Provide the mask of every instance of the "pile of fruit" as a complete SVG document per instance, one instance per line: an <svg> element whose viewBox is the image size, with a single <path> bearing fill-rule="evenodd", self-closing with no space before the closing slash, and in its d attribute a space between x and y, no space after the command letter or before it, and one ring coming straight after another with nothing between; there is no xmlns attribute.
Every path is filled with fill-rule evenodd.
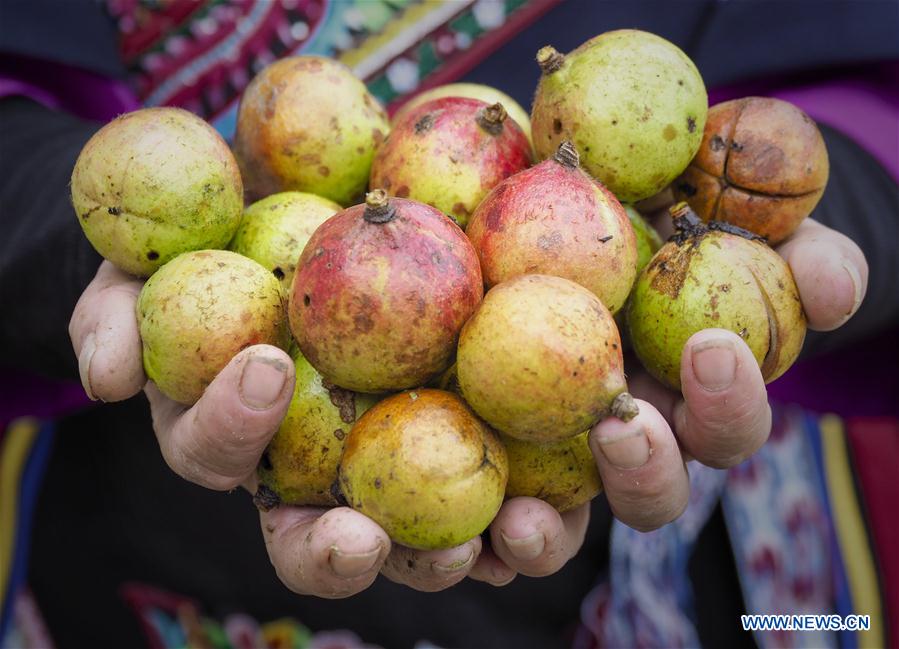
<svg viewBox="0 0 899 649"><path fill-rule="evenodd" d="M563 512L591 500L602 488L587 442L587 431L605 417L633 418L638 408L627 392L619 324L646 370L677 390L681 351L693 332L722 326L742 336L769 382L787 370L800 351L806 327L791 270L767 244L782 241L814 207L828 178L827 152L815 124L790 103L749 97L708 108L705 86L693 62L673 44L646 32L624 30L600 34L565 56L549 46L536 53L542 73L530 116L509 97L490 87L456 83L423 93L390 120L362 83L340 64L315 55L283 59L260 72L242 97L233 152L209 124L180 109L154 108L123 115L100 130L84 147L71 177L72 202L87 237L101 254L124 271L147 278L136 306L146 374L172 400L191 405L235 354L252 344L267 343L292 352L297 386L286 418L260 461L257 506L347 504L378 522L397 543L420 549L452 548L483 532L507 496L538 496ZM682 202L671 209L676 233L665 244L632 206L670 187Z"/></svg>

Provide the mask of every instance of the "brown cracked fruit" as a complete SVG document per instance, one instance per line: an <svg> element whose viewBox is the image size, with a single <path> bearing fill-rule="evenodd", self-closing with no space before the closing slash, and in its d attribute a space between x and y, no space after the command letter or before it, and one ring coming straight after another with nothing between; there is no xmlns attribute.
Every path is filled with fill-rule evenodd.
<svg viewBox="0 0 899 649"><path fill-rule="evenodd" d="M691 164L673 185L678 200L686 200L704 221L716 220L730 223L764 237L773 245L785 240L812 211L823 194L829 173L829 164L825 143L815 123L802 110L787 102L772 98L750 97L721 103L710 109L700 149Z"/></svg>
<svg viewBox="0 0 899 649"><path fill-rule="evenodd" d="M713 222L706 226L685 202L670 208L678 233L661 248L638 278L627 309L627 319L631 343L643 366L660 381L677 390L681 387L680 371L682 350L690 336L706 328L725 328L739 335L749 347L758 363L765 382L773 381L789 368L800 352L806 331L806 322L797 288L788 264L756 235L727 224Z"/></svg>

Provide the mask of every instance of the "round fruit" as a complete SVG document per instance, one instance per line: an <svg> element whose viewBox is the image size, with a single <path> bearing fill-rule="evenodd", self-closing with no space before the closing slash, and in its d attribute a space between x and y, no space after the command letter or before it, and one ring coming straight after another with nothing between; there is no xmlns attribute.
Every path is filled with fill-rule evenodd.
<svg viewBox="0 0 899 649"><path fill-rule="evenodd" d="M418 94L402 106L393 117L393 123L400 121L407 112L413 108L434 99L445 97L462 97L480 100L488 104L501 103L507 112L509 117L515 121L525 134L529 141L531 141L531 129L529 116L523 107L507 94L490 86L473 83L452 83L435 87Z"/></svg>
<svg viewBox="0 0 899 649"><path fill-rule="evenodd" d="M292 353L295 364L296 380L293 397L284 420L262 457L257 472L261 484L253 501L262 509L267 510L282 503L292 505L332 506L340 504L333 492L337 477L338 466L346 437L357 419L377 401L376 397L351 392L327 383L297 350Z"/></svg>
<svg viewBox="0 0 899 649"><path fill-rule="evenodd" d="M465 399L478 414L494 428L519 439L542 442L555 441L579 434L610 413L627 420L636 414L635 405L627 394L619 335L609 311L594 294L576 283L560 278L542 275L523 275L498 285L489 291L473 317L465 325L460 336L457 359L458 382Z"/></svg>
<svg viewBox="0 0 899 649"><path fill-rule="evenodd" d="M675 196L680 200L687 200L703 221L715 220L727 222L764 237L773 245L785 240L815 207L823 194L829 173L829 164L825 143L815 123L802 111L790 103L772 98L750 97L721 103L710 109L700 149L690 166L674 184Z"/></svg>
<svg viewBox="0 0 899 649"><path fill-rule="evenodd" d="M240 103L235 139L235 151L250 197L255 199L286 190L310 192L344 205L351 204L360 198L366 186L375 149L390 130L387 115L377 101L347 67L331 59L317 56L296 56L282 59L263 69L246 88Z"/></svg>
<svg viewBox="0 0 899 649"><path fill-rule="evenodd" d="M300 258L290 296L289 310L291 329L305 357L328 381L349 390L378 393L420 386L449 367L460 329L483 297L483 285L476 253L462 231L448 217L432 207L408 199L388 198L382 190L368 193L365 204L348 208L329 219L314 232Z"/></svg>
<svg viewBox="0 0 899 649"><path fill-rule="evenodd" d="M379 524L395 542L413 548L427 550L452 548L466 542L485 530L501 506L508 475L508 467L505 449L492 431L474 415L458 396L437 390L426 389L394 395L380 402L363 415L350 432L339 468L340 486L347 503Z"/></svg>
<svg viewBox="0 0 899 649"><path fill-rule="evenodd" d="M629 219L636 237L637 249L637 274L639 274L648 264L653 256L663 245L663 241L658 233L643 217L635 208L629 205L624 205L625 211Z"/></svg>
<svg viewBox="0 0 899 649"><path fill-rule="evenodd" d="M311 235L318 226L341 209L339 205L325 198L301 192L282 192L253 203L245 211L240 225L228 248L256 261L271 271L280 281L284 290L289 290L300 254Z"/></svg>
<svg viewBox="0 0 899 649"><path fill-rule="evenodd" d="M550 157L563 140L571 140L581 154L581 164L588 173L602 182L622 201L633 202L649 197L663 189L685 169L699 147L707 114L707 96L703 82L694 64L680 49L663 38L639 30L618 30L602 34L588 41L566 56L547 46L536 55L543 73L536 92L532 113L533 142L539 158Z"/></svg>
<svg viewBox="0 0 899 649"><path fill-rule="evenodd" d="M575 281L590 290L614 313L624 304L636 275L637 252L634 231L622 206L614 196L579 168L577 152L570 142L564 142L554 157L506 179L494 188L476 209L466 231L479 256L485 283L490 287L518 275L529 273L552 275Z"/></svg>
<svg viewBox="0 0 899 649"><path fill-rule="evenodd" d="M690 336L706 328L725 328L737 333L747 344L758 362L765 381L770 382L785 372L799 355L805 335L806 323L797 288L788 265L780 256L751 233L730 227L728 231L706 227L684 202L672 208L678 235L657 253L638 279L628 307L627 318L632 346L643 365L659 380L679 391L682 350ZM713 222L713 228L729 226Z"/></svg>
<svg viewBox="0 0 899 649"><path fill-rule="evenodd" d="M137 315L143 350L143 363L147 376L165 394L175 401L190 405L197 401L207 386L238 352L251 345L264 343L286 348L289 341L282 291L277 279L258 263L230 251L211 250L185 253L165 265L145 283L137 300Z"/></svg>
<svg viewBox="0 0 899 649"><path fill-rule="evenodd" d="M602 485L596 464L588 443L588 431L567 439L543 444L525 441L502 435L501 439L506 449L509 462L509 477L506 489L506 497L529 496L544 500L562 513L588 502L602 491Z"/></svg>
<svg viewBox="0 0 899 649"><path fill-rule="evenodd" d="M92 245L101 255L126 272L145 277L181 253L193 250L225 247L239 225L243 203L243 188L237 164L226 143L214 129L197 116L178 108L147 108L120 116L103 127L85 145L76 161L71 180L71 199L80 223Z"/></svg>
<svg viewBox="0 0 899 649"><path fill-rule="evenodd" d="M458 97L444 97L416 106L395 123L391 134L377 152L371 169L371 187L383 187L391 195L406 197L429 204L454 217L461 227L465 227L471 214L490 189L507 177L528 167L531 161L531 146L521 128L512 120L508 120L503 104L488 105L478 100Z"/></svg>

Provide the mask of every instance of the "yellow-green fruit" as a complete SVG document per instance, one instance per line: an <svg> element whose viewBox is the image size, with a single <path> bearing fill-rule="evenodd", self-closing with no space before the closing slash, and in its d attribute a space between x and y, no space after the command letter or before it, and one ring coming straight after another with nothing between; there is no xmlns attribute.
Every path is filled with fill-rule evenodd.
<svg viewBox="0 0 899 649"><path fill-rule="evenodd" d="M678 176L690 163L701 142L708 108L704 84L693 62L677 47L661 37L639 30L619 30L604 33L586 42L565 56L550 47L541 49L537 57L543 73L537 88L531 117L534 143L539 159L552 156L562 141L571 140L581 154L581 163L585 170L604 184L623 202L634 202L656 194Z"/></svg>
<svg viewBox="0 0 899 649"><path fill-rule="evenodd" d="M337 479L337 470L346 437L353 425L362 414L378 401L378 397L351 392L323 382L322 377L298 351L292 353L295 362L296 380L293 397L284 420L262 457L257 471L260 481L260 489L255 500L261 508L268 509L276 504L330 506L340 504L331 491Z"/></svg>
<svg viewBox="0 0 899 649"><path fill-rule="evenodd" d="M623 418L632 417L636 412L618 408L624 405L618 397L626 391L620 338L610 312L592 292L570 280L544 275L521 275L493 287L461 331L457 356L458 382L465 400L491 426L515 438L543 442L554 441L578 435L612 412Z"/></svg>
<svg viewBox="0 0 899 649"><path fill-rule="evenodd" d="M201 249L224 248L238 227L243 206L243 188L237 164L227 144L213 128L192 113L176 108L149 108L122 115L101 128L84 146L75 165L71 180L71 199L79 221L89 241L101 255L126 272L146 278L180 253Z"/></svg>
<svg viewBox="0 0 899 649"><path fill-rule="evenodd" d="M630 205L624 205L624 209L633 227L637 242L637 272L639 274L644 269L651 259L654 254L662 247L663 242L657 231L650 225L645 220L642 216L635 208Z"/></svg>
<svg viewBox="0 0 899 649"><path fill-rule="evenodd" d="M501 435L509 460L509 478L506 489L506 497L529 496L544 500L562 513L588 502L602 491L602 483L588 441L588 431L573 437L559 441L540 444L516 439L505 435Z"/></svg>
<svg viewBox="0 0 899 649"><path fill-rule="evenodd" d="M688 224L681 215L675 222L680 234L661 248L638 278L629 303L627 318L631 343L642 364L658 379L673 388L681 389L680 371L682 350L690 336L706 328L730 329L744 340L756 359L766 382L773 381L790 367L800 352L806 331L806 322L797 288L788 265L776 252L760 241L718 230L710 230L700 223L698 217L682 204L671 210L673 214L690 214L693 220Z"/></svg>
<svg viewBox="0 0 899 649"><path fill-rule="evenodd" d="M263 69L244 91L239 108L234 146L249 196L254 200L277 192L295 190L313 193L346 206L358 202L364 192L376 146L385 138L390 129L387 114L361 81L344 65L327 57L313 56L295 56L281 59Z"/></svg>
<svg viewBox="0 0 899 649"><path fill-rule="evenodd" d="M403 105L401 109L394 114L392 121L394 123L400 120L405 113L415 107L433 99L451 96L477 99L489 104L501 103L510 117L521 127L530 142L531 140L531 132L530 119L527 111L509 95L493 87L481 84L471 83L452 83L435 87L418 94Z"/></svg>
<svg viewBox="0 0 899 649"><path fill-rule="evenodd" d="M318 226L342 208L339 205L327 199L311 194L300 192L281 192L267 197L250 205L245 211L240 225L228 248L256 261L271 271L280 281L285 291L289 290L299 257L307 241Z"/></svg>
<svg viewBox="0 0 899 649"><path fill-rule="evenodd" d="M388 397L368 410L350 431L339 470L341 491L349 505L377 522L395 542L413 548L427 550L452 548L470 540L485 530L501 506L508 476L508 464L505 449L495 434L473 414L459 396L439 390L423 389Z"/></svg>
<svg viewBox="0 0 899 649"><path fill-rule="evenodd" d="M207 386L238 352L254 344L271 344L286 350L289 342L285 302L279 282L271 273L254 261L229 251L208 250L185 253L165 265L145 283L137 300L137 316L143 349L143 363L147 375L161 391L175 401L188 405L197 401Z"/></svg>

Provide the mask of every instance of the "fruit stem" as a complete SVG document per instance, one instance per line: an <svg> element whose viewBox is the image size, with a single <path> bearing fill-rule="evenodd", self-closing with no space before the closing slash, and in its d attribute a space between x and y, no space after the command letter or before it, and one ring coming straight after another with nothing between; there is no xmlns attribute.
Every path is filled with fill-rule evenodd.
<svg viewBox="0 0 899 649"><path fill-rule="evenodd" d="M708 228L687 202L682 201L674 205L669 208L669 213L672 219L675 230L674 235L669 239L680 245L691 238L700 237L708 232Z"/></svg>
<svg viewBox="0 0 899 649"><path fill-rule="evenodd" d="M617 396L613 401L610 409L611 415L627 423L639 414L639 408L632 396L627 392L623 392Z"/></svg>
<svg viewBox="0 0 899 649"><path fill-rule="evenodd" d="M390 202L386 191L382 189L375 189L365 194L365 209L363 215L365 222L379 224L388 223L394 219L396 215L396 211Z"/></svg>
<svg viewBox="0 0 899 649"><path fill-rule="evenodd" d="M483 109L478 113L477 120L479 126L492 135L499 135L502 131L504 122L507 116L507 112L501 103L498 102Z"/></svg>
<svg viewBox="0 0 899 649"><path fill-rule="evenodd" d="M544 74L550 74L560 69L564 63L565 57L553 47L550 44L541 48L536 55L536 59L541 69Z"/></svg>
<svg viewBox="0 0 899 649"><path fill-rule="evenodd" d="M577 150L573 143L569 140L565 140L560 145L554 156L554 160L560 164L568 168L577 168L579 165L579 155Z"/></svg>
<svg viewBox="0 0 899 649"><path fill-rule="evenodd" d="M267 512L281 504L281 499L275 492L263 484L260 484L253 498L254 505L261 511Z"/></svg>

